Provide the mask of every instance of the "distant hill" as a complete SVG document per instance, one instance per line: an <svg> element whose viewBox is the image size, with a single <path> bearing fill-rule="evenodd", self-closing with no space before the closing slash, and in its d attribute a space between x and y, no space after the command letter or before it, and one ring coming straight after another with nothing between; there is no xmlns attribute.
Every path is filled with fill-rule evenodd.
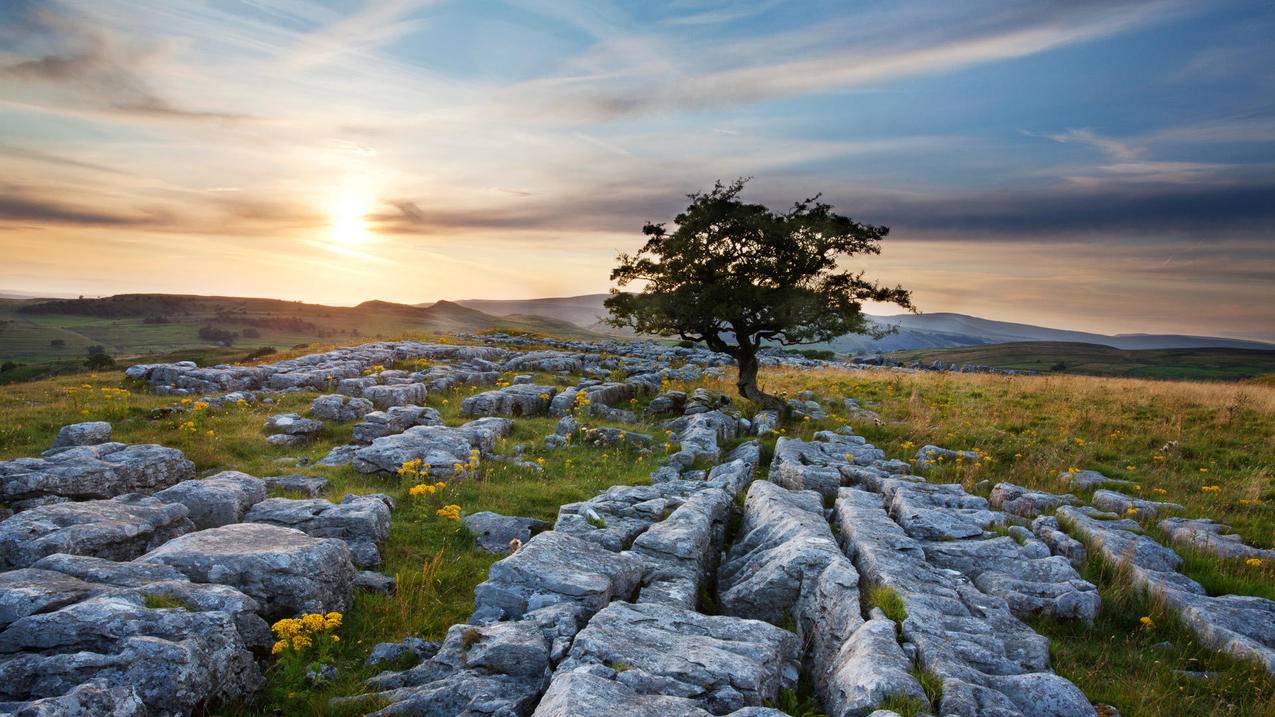
<svg viewBox="0 0 1275 717"><path fill-rule="evenodd" d="M1068 342L1016 342L969 347L904 351L895 353L890 356L903 362L918 361L923 363L970 364L1034 371L1166 379L1240 380L1275 373L1275 350L1264 350L1223 347L1127 350L1094 344Z"/></svg>
<svg viewBox="0 0 1275 717"><path fill-rule="evenodd" d="M939 312L916 315L908 314L870 317L879 324L898 327L898 332L878 340L863 335L846 335L815 348L828 348L841 353L861 354L882 353L903 350L968 346L1025 341L1057 341L1096 344L1125 349L1224 347L1275 350L1275 344L1238 339L1181 335L1128 334L1111 336L1095 333L1055 329L1025 324L997 321L956 313ZM456 303L491 314L503 316L529 314L560 319L594 331L615 333L600 321L608 314L602 304L608 294L591 294L582 296L524 300L461 300Z"/></svg>
<svg viewBox="0 0 1275 717"><path fill-rule="evenodd" d="M0 299L0 361L36 362L82 358L89 345L102 345L111 355L128 356L166 353L194 347L218 345L227 337L237 346L283 348L316 341L357 340L408 334L516 331L575 338L595 338L600 335L556 318L527 315L495 316L450 302L440 302L426 307L372 300L350 308L259 298L153 294L128 294L94 299L38 300Z"/></svg>

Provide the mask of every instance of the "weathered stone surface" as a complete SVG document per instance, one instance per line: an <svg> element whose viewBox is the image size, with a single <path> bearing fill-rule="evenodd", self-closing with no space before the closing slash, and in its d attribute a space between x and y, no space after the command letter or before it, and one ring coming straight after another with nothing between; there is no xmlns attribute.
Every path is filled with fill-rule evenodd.
<svg viewBox="0 0 1275 717"><path fill-rule="evenodd" d="M652 437L648 434L633 432L611 427L584 428L580 434L582 443L602 447L616 446L647 447L652 446Z"/></svg>
<svg viewBox="0 0 1275 717"><path fill-rule="evenodd" d="M773 411L762 411L755 415L751 422L751 431L753 435L762 436L767 435L773 432L777 432L779 425L779 417L777 412Z"/></svg>
<svg viewBox="0 0 1275 717"><path fill-rule="evenodd" d="M395 473L403 463L417 459L430 466L425 472L434 477L444 478L455 476L457 463L463 466L470 461L472 449L488 455L497 437L508 434L513 424L506 418L485 418L469 422L459 427L435 426L415 426L397 435L390 435L375 439L371 445L357 450L353 459L353 467L361 473Z"/></svg>
<svg viewBox="0 0 1275 717"><path fill-rule="evenodd" d="M515 384L501 389L472 395L464 399L461 406L461 415L474 417L495 416L524 417L548 415L552 399L557 392L557 387L532 384Z"/></svg>
<svg viewBox="0 0 1275 717"><path fill-rule="evenodd" d="M1002 482L993 486L988 502L992 508L1025 518L1032 519L1044 514L1051 514L1062 505L1077 505L1081 503L1077 497L1069 494L1060 495L1030 490L1010 483Z"/></svg>
<svg viewBox="0 0 1275 717"><path fill-rule="evenodd" d="M300 493L310 497L317 497L328 487L328 479L320 477L297 474L266 477L262 480L268 489Z"/></svg>
<svg viewBox="0 0 1275 717"><path fill-rule="evenodd" d="M1058 476L1058 480L1074 490L1087 491L1107 486L1132 488L1135 484L1131 481L1109 478L1100 472L1092 470L1081 470L1079 471L1063 471Z"/></svg>
<svg viewBox="0 0 1275 717"><path fill-rule="evenodd" d="M314 538L298 530L265 524L243 523L190 533L172 540L138 559L142 562L165 564L177 569L194 582L229 585L257 600L263 616L269 619L292 616L299 613L346 612L351 604L355 571L348 547L341 540Z"/></svg>
<svg viewBox="0 0 1275 717"><path fill-rule="evenodd" d="M195 528L188 519L186 506L165 503L153 497L129 494L110 500L56 503L26 510L0 523L0 568L5 569L27 566L48 555L59 553L94 556L117 560L128 560Z"/></svg>
<svg viewBox="0 0 1275 717"><path fill-rule="evenodd" d="M357 442L369 443L380 437L400 433L415 425L434 426L442 426L443 422L440 415L436 409L412 405L391 407L383 411L376 411L365 414L362 421L354 426L352 433L353 440Z"/></svg>
<svg viewBox="0 0 1275 717"><path fill-rule="evenodd" d="M299 436L310 437L322 430L323 426L322 422L316 420L304 418L294 413L271 415L266 422L265 427L266 433L293 436Z"/></svg>
<svg viewBox="0 0 1275 717"><path fill-rule="evenodd" d="M1201 585L1177 571L1182 564L1181 558L1171 549L1138 532L1140 527L1136 521L1107 519L1092 509L1063 507L1059 511L1059 518L1077 535L1090 542L1111 563L1125 566L1135 587L1144 590L1176 612L1183 623L1197 634L1202 643L1220 651L1258 661L1270 672L1275 672L1275 601L1259 597L1235 595L1209 596Z"/></svg>
<svg viewBox="0 0 1275 717"><path fill-rule="evenodd" d="M95 445L56 449L39 458L21 458L0 463L0 500L10 503L50 496L81 500L110 498L128 493L152 493L194 476L194 465L178 450L151 444L128 445L114 442Z"/></svg>
<svg viewBox="0 0 1275 717"><path fill-rule="evenodd" d="M1092 504L1101 510L1122 515L1126 514L1154 518L1165 511L1185 510L1184 506L1175 503L1144 500L1105 489L1100 489L1095 491L1092 497Z"/></svg>
<svg viewBox="0 0 1275 717"><path fill-rule="evenodd" d="M671 455L664 460L685 469L698 459L704 459L715 463L720 460L721 451L717 441L733 439L737 434L738 426L736 419L724 413L714 410L687 415L666 423L667 427L675 432L679 448L678 452Z"/></svg>
<svg viewBox="0 0 1275 717"><path fill-rule="evenodd" d="M860 436L821 430L811 442L783 437L778 438L769 474L770 480L792 490L815 490L824 495L833 496L841 485L858 480L860 467L867 466L885 457L883 452L868 443Z"/></svg>
<svg viewBox="0 0 1275 717"><path fill-rule="evenodd" d="M506 516L487 511L466 515L463 519L464 525L474 536L480 547L485 551L498 554L507 554L511 552L511 542L517 540L524 545L532 535L549 529L553 526L548 522L526 517Z"/></svg>
<svg viewBox="0 0 1275 717"><path fill-rule="evenodd" d="M1241 536L1230 532L1230 526L1207 519L1166 518L1158 522L1158 527L1168 535L1173 544L1182 547L1187 547L1224 558L1233 559L1244 559L1275 560L1275 550L1252 547L1243 543Z"/></svg>
<svg viewBox="0 0 1275 717"><path fill-rule="evenodd" d="M515 619L532 610L565 602L578 603L591 615L613 600L631 598L643 577L644 565L640 559L609 551L591 542L554 530L537 534L514 554L499 561L491 567L487 580L476 587L474 622L492 619Z"/></svg>
<svg viewBox="0 0 1275 717"><path fill-rule="evenodd" d="M649 402L644 411L647 415L656 416L682 414L687 400L687 394L682 391L666 391L655 397Z"/></svg>
<svg viewBox="0 0 1275 717"><path fill-rule="evenodd" d="M156 498L164 502L184 505L189 511L188 517L198 531L241 521L249 508L266 498L266 483L250 475L235 471L224 471L207 478L184 481L155 494Z"/></svg>
<svg viewBox="0 0 1275 717"><path fill-rule="evenodd" d="M1033 540L1020 542L1008 537L985 539L924 543L925 557L935 566L960 571L985 593L1004 598L1014 615L1042 614L1062 618L1077 618L1091 623L1098 611L1100 602L1097 588L1081 577L1064 557L1051 555L1046 544Z"/></svg>
<svg viewBox="0 0 1275 717"><path fill-rule="evenodd" d="M252 507L243 518L245 522L270 524L299 530L313 537L341 539L349 546L353 564L357 567L372 567L381 563L377 546L389 536L390 508L380 497L348 495L338 505L323 499L302 499L272 498L261 501Z"/></svg>
<svg viewBox="0 0 1275 717"><path fill-rule="evenodd" d="M779 622L790 616L801 595L803 586L814 581L830 563L845 559L824 517L821 496L813 491L790 491L769 481L756 481L749 488L737 541L730 548L718 574L719 602L724 613Z"/></svg>
<svg viewBox="0 0 1275 717"><path fill-rule="evenodd" d="M408 659L420 660L427 659L437 654L441 646L441 642L429 641L415 637L409 637L397 642L379 643L372 648L364 662L365 665L374 666L396 663Z"/></svg>
<svg viewBox="0 0 1275 717"><path fill-rule="evenodd" d="M927 444L918 449L914 456L914 465L916 469L920 470L937 463L948 462L954 462L958 459L973 462L978 460L979 456L977 452L970 450L959 451L943 448L935 445Z"/></svg>
<svg viewBox="0 0 1275 717"><path fill-rule="evenodd" d="M317 419L344 422L360 419L373 410L374 406L368 399L337 394L329 394L315 398L310 407L310 415Z"/></svg>
<svg viewBox="0 0 1275 717"><path fill-rule="evenodd" d="M933 484L895 479L889 479L881 483L883 493L887 499L890 514L911 537L923 540L952 540L980 536L988 526L1003 524L1005 515L989 510L986 499L966 493L959 484Z"/></svg>
<svg viewBox="0 0 1275 717"><path fill-rule="evenodd" d="M88 683L78 685L64 695L39 699L21 703L0 703L0 713L14 717L146 717L146 707L132 687L112 687L104 680L95 680Z"/></svg>
<svg viewBox="0 0 1275 717"><path fill-rule="evenodd" d="M1077 569L1084 565L1087 559L1087 552L1083 543L1070 536L1062 530L1056 518L1052 516L1041 516L1032 521L1031 528L1033 534L1048 546L1053 554L1065 557Z"/></svg>
<svg viewBox="0 0 1275 717"><path fill-rule="evenodd" d="M648 486L613 486L597 496L587 501L560 506L555 531L570 534L598 544L612 551L619 551L628 547L636 537L656 522L662 520L680 505L687 497L705 487L701 481L676 480Z"/></svg>
<svg viewBox="0 0 1275 717"><path fill-rule="evenodd" d="M638 599L639 603L656 603L689 609L696 609L700 592L716 564L721 548L727 521L733 506L733 493L711 488L694 494L662 521L655 524L635 539L631 551L648 562Z"/></svg>
<svg viewBox="0 0 1275 717"><path fill-rule="evenodd" d="M924 703L928 702L925 692L911 673L911 664L896 641L896 624L883 616L877 616L863 624L841 645L830 673L826 678L822 695L826 714L830 717L845 717L867 714L887 699L893 697L909 697Z"/></svg>
<svg viewBox="0 0 1275 717"><path fill-rule="evenodd" d="M369 570L361 570L356 573L354 581L355 588L385 595L393 595L397 589L397 579L393 576Z"/></svg>
<svg viewBox="0 0 1275 717"><path fill-rule="evenodd" d="M61 428L52 445L53 449L69 447L95 445L110 442L113 428L109 422L101 421L94 422L84 422L67 425Z"/></svg>
<svg viewBox="0 0 1275 717"><path fill-rule="evenodd" d="M427 390L424 384L416 383L408 383L404 384L370 386L363 389L361 397L369 401L378 409L385 410L395 406L406 406L423 404L427 397Z"/></svg>
<svg viewBox="0 0 1275 717"><path fill-rule="evenodd" d="M614 670L592 667L556 673L552 684L537 708L534 717L709 717L713 714L697 706L696 701L685 698L643 694L614 679ZM726 717L784 717L784 713L774 709L761 707L748 707L729 713Z"/></svg>
<svg viewBox="0 0 1275 717"><path fill-rule="evenodd" d="M1048 642L1012 615L1005 600L982 592L958 574L937 568L926 561L923 544L908 535L884 510L881 496L851 488L842 488L834 507L841 540L864 581L891 588L903 599L907 617L901 626L904 638L915 645L920 663L943 680L940 714L967 717L1019 717L1023 715L1090 717L1094 708L1073 684L1049 671Z"/></svg>
<svg viewBox="0 0 1275 717"><path fill-rule="evenodd" d="M70 695L77 686L98 680L132 690L153 714L190 714L198 705L243 700L259 687L263 679L252 655L242 641L233 615L229 612L191 608L149 609L139 593L95 596L51 611L20 617L0 631L0 701L14 701Z"/></svg>
<svg viewBox="0 0 1275 717"><path fill-rule="evenodd" d="M777 699L779 691L795 685L799 671L799 646L796 635L764 622L723 616L710 616L663 605L614 602L593 617L575 639L568 654L557 669L565 672L594 665L606 667L625 666L614 679L640 693L682 697L694 700L709 711L719 714Z"/></svg>

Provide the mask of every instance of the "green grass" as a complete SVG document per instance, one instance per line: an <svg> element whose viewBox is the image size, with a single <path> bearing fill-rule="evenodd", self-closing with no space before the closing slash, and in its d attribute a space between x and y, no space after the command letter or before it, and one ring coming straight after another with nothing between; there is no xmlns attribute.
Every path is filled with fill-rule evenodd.
<svg viewBox="0 0 1275 717"><path fill-rule="evenodd" d="M151 395L131 385L128 396L104 390L127 386L117 370L8 385L0 393L0 459L36 455L48 447L61 424L82 420L110 420L117 440L133 443L160 442L183 450L202 474L230 468L261 476L298 472L327 477L332 483L324 497L337 500L347 493L387 492L399 502L383 552L385 572L398 576L399 590L393 597L359 593L342 627L333 658L342 675L333 683L312 689L288 683L277 671L256 701L222 711L228 715L362 714L368 707L329 711L329 698L358 693L372 671L361 664L372 644L414 635L438 640L450 625L465 622L472 608L472 591L498 557L481 552L460 525L433 514L440 505L455 503L467 511L487 510L553 520L560 504L587 499L613 484L644 484L660 453L642 460L634 451L574 445L554 453L540 450L542 436L553 431L554 418L520 419L500 450L521 442L530 446L528 458L545 458L544 473L486 461L477 475L448 482L442 494L411 499L397 477L365 476L350 469L306 466L349 438L350 425L329 424L314 444L297 450L266 445L261 427L270 413L305 410L315 393L280 394L276 406L227 407L197 414L164 412L176 399ZM761 378L768 389L793 394L807 387L829 397L852 396L882 415L882 425L856 422L856 429L892 457L908 459L923 442L984 451L991 460L940 467L931 479L971 485L987 478L1058 492L1057 472L1074 465L1137 481L1140 495L1187 504L1187 515L1209 517L1234 525L1247 542L1270 547L1275 523L1275 385L1202 384L1063 376L1017 377L836 370L765 369ZM1097 701L1116 705L1125 715L1254 715L1275 713L1275 683L1268 675L1195 644L1193 637L1128 589L1116 572L1095 564L1084 571L1101 589L1104 607L1094 625L1033 619L1032 624L1051 640L1054 668ZM1179 550L1187 561L1184 571L1211 591L1271 596L1275 566L1254 567ZM462 421L457 410L468 389L429 398L451 426ZM802 437L846 422L834 413L829 419L783 428L785 435ZM904 615L885 593L868 597L897 621ZM1175 669L1217 671L1214 680L1193 680L1174 674ZM733 394L731 375L679 388L702 385ZM789 707L795 715L809 707L807 691ZM772 455L774 435L762 442L766 461ZM735 407L750 415L754 407L736 398ZM1138 620L1150 615L1157 627L1147 630ZM178 429L188 419L196 421L196 431ZM1201 485L1220 485L1219 491L1201 491ZM936 683L926 687L934 700Z"/></svg>
<svg viewBox="0 0 1275 717"><path fill-rule="evenodd" d="M891 587L883 585L873 585L868 588L866 596L866 603L869 608L879 608L886 616L900 626L907 616L905 603L900 595Z"/></svg>
<svg viewBox="0 0 1275 717"><path fill-rule="evenodd" d="M1016 342L968 347L898 351L889 356L903 362L920 361L928 364L937 360L945 363L985 365L991 367L1044 372L1058 371L1075 374L1159 379L1238 380L1275 372L1275 351L1233 348L1196 348L1125 350L1101 345L1073 342Z"/></svg>

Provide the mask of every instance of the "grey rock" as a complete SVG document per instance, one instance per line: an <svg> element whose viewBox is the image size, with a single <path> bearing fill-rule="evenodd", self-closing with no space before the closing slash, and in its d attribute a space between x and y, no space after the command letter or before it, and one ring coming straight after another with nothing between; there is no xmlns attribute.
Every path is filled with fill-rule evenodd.
<svg viewBox="0 0 1275 717"><path fill-rule="evenodd" d="M128 560L195 528L188 519L186 506L165 503L155 498L132 493L110 500L57 503L27 510L0 523L0 568L7 569L27 566L48 555L59 553L94 556L117 560Z"/></svg>
<svg viewBox="0 0 1275 717"><path fill-rule="evenodd" d="M1031 528L1034 535L1048 546L1053 554L1063 556L1077 569L1081 568L1087 561L1087 553L1084 544L1072 537L1062 530L1056 518L1052 516L1041 516L1032 521Z"/></svg>
<svg viewBox="0 0 1275 717"><path fill-rule="evenodd" d="M355 571L348 547L341 540L313 538L298 530L264 524L242 523L191 533L172 540L138 559L142 562L163 564L175 568L194 582L230 585L258 601L262 616L271 619L292 616L299 613L347 612L351 604Z"/></svg>
<svg viewBox="0 0 1275 717"><path fill-rule="evenodd" d="M506 418L483 418L458 427L436 426L414 426L400 434L381 437L356 452L353 461L354 468L363 473L395 473L403 463L418 459L429 465L428 474L435 478L449 478L455 475L454 464L468 464L471 449L483 455L489 455L498 436L507 435L513 424Z"/></svg>
<svg viewBox="0 0 1275 717"><path fill-rule="evenodd" d="M41 458L23 458L0 462L0 499L10 503L49 496L57 496L76 500L105 499L128 493L149 494L195 476L194 465L178 450L151 444L129 445L114 442L90 446L62 448L51 451Z"/></svg>
<svg viewBox="0 0 1275 717"><path fill-rule="evenodd" d="M495 416L519 417L548 415L551 401L557 392L557 387L532 384L516 384L497 390L476 394L463 399L461 407L461 415L474 417Z"/></svg>
<svg viewBox="0 0 1275 717"><path fill-rule="evenodd" d="M728 519L733 507L733 494L723 490L709 489L694 494L662 521L656 523L634 540L631 551L645 559L648 564L638 598L638 603L657 603L695 610L702 589L706 587L720 552Z"/></svg>
<svg viewBox="0 0 1275 717"><path fill-rule="evenodd" d="M681 697L693 700L717 715L775 700L781 690L793 687L798 677L800 648L796 635L764 622L724 616L710 616L663 605L614 602L593 617L573 641L567 657L557 666L560 673L595 665L606 667L624 666L614 679L639 693Z"/></svg>
<svg viewBox="0 0 1275 717"><path fill-rule="evenodd" d="M397 581L395 577L372 571L362 570L356 573L353 585L357 588L384 595L391 595L395 593L397 588Z"/></svg>
<svg viewBox="0 0 1275 717"><path fill-rule="evenodd" d="M487 552L499 554L507 554L511 552L511 542L516 539L523 544L528 542L533 534L547 530L553 526L548 522L526 517L506 516L487 511L466 515L463 519L464 524L474 536L480 547Z"/></svg>
<svg viewBox="0 0 1275 717"><path fill-rule="evenodd" d="M914 465L916 469L920 470L941 462L954 462L958 459L973 462L978 460L979 456L977 452L969 450L959 451L943 448L935 445L927 444L918 449L914 456Z"/></svg>
<svg viewBox="0 0 1275 717"><path fill-rule="evenodd" d="M1058 474L1058 480L1074 490L1088 491L1107 486L1132 488L1135 484L1131 481L1109 478L1097 471L1091 470L1081 470L1076 472L1065 471Z"/></svg>
<svg viewBox="0 0 1275 717"><path fill-rule="evenodd" d="M1167 534L1174 545L1181 547L1186 547L1226 559L1244 559L1275 560L1275 550L1252 547L1243 543L1241 536L1230 532L1230 526L1207 519L1166 518L1158 522L1158 527Z"/></svg>
<svg viewBox="0 0 1275 717"><path fill-rule="evenodd" d="M0 703L0 713L14 717L146 717L146 707L132 687L111 687L103 680L97 680L76 686L64 695L43 698L22 703Z"/></svg>
<svg viewBox="0 0 1275 717"><path fill-rule="evenodd" d="M332 448L323 458L316 462L316 465L323 466L333 467L337 466L348 465L352 462L354 455L360 447L356 445L340 445Z"/></svg>
<svg viewBox="0 0 1275 717"><path fill-rule="evenodd" d="M625 446L648 447L652 446L652 439L650 435L641 433L633 432L611 427L585 428L581 434L581 441L586 444L600 447L615 446Z"/></svg>
<svg viewBox="0 0 1275 717"><path fill-rule="evenodd" d="M374 646L365 660L364 664L368 666L378 666L396 663L409 659L418 661L430 658L437 654L441 646L441 642L429 641L415 637L408 637L399 642L392 642L380 643Z"/></svg>
<svg viewBox="0 0 1275 717"><path fill-rule="evenodd" d="M1060 495L1030 490L1010 483L1002 482L996 484L992 489L988 500L992 508L1025 518L1032 519L1044 514L1052 514L1060 505L1077 505L1081 503L1077 497L1069 494Z"/></svg>
<svg viewBox="0 0 1275 717"><path fill-rule="evenodd" d="M514 554L499 561L491 567L487 580L475 588L475 617L493 615L499 619L514 619L540 607L566 602L579 604L591 614L615 599L626 599L633 595L643 575L644 565L640 559L608 551L594 543L553 530L536 535Z"/></svg>
<svg viewBox="0 0 1275 717"><path fill-rule="evenodd" d="M860 626L840 648L833 668L827 678L823 698L826 713L831 717L869 714L875 707L891 697L909 697L922 703L928 703L927 695L911 673L912 666L896 641L894 621L879 616Z"/></svg>
<svg viewBox="0 0 1275 717"><path fill-rule="evenodd" d="M384 410L397 406L412 406L422 404L426 400L428 392L424 384L416 383L405 383L407 384L369 386L363 389L361 397L371 402L376 408Z"/></svg>
<svg viewBox="0 0 1275 717"><path fill-rule="evenodd" d="M266 421L265 427L266 433L293 436L299 436L310 437L322 430L323 426L322 422L304 418L295 413L272 415Z"/></svg>
<svg viewBox="0 0 1275 717"><path fill-rule="evenodd" d="M400 433L415 425L431 426L441 426L443 422L440 415L436 409L411 405L393 406L383 411L376 411L368 413L363 417L363 421L355 425L352 432L353 441L369 443L380 437Z"/></svg>
<svg viewBox="0 0 1275 717"><path fill-rule="evenodd" d="M67 425L62 427L54 441L53 448L95 445L110 442L113 428L109 422L101 421L84 422Z"/></svg>
<svg viewBox="0 0 1275 717"><path fill-rule="evenodd" d="M558 422L555 429L555 434L564 437L569 437L577 432L580 428L579 422L572 416L563 416Z"/></svg>
<svg viewBox="0 0 1275 717"><path fill-rule="evenodd" d="M1121 515L1134 514L1144 517L1154 518L1166 511L1185 510L1184 506L1175 503L1151 501L1140 499L1103 488L1095 491L1092 497L1092 504L1101 510ZM1132 508L1134 513L1129 513Z"/></svg>
<svg viewBox="0 0 1275 717"><path fill-rule="evenodd" d="M312 498L317 497L327 488L329 483L326 478L299 474L289 474L291 475L264 477L262 480L268 489L278 490L299 493ZM322 460L318 465L323 465Z"/></svg>
<svg viewBox="0 0 1275 717"><path fill-rule="evenodd" d="M606 668L595 670L593 666L565 672L559 671L534 713L534 717L709 717L714 714L698 706L696 700L653 694L644 694L614 679L614 671L603 677L598 672L607 673ZM729 713L728 717L783 717L784 713L774 709L761 707L748 707Z"/></svg>
<svg viewBox="0 0 1275 717"><path fill-rule="evenodd" d="M243 518L246 523L263 523L296 529L314 537L340 539L348 544L354 567L370 567L379 565L380 558L377 546L388 538L390 522L390 507L378 497L349 495L338 504L322 499L302 499L272 498L261 501L252 507Z"/></svg>
<svg viewBox="0 0 1275 717"><path fill-rule="evenodd" d="M223 471L207 478L184 481L155 494L156 498L164 502L184 505L189 511L188 516L196 529L200 530L242 521L248 509L266 498L266 483L250 475L235 471Z"/></svg>
<svg viewBox="0 0 1275 717"><path fill-rule="evenodd" d="M373 410L374 406L370 400L363 398L346 396L339 394L329 394L315 398L310 407L310 415L317 419L344 422L360 419Z"/></svg>

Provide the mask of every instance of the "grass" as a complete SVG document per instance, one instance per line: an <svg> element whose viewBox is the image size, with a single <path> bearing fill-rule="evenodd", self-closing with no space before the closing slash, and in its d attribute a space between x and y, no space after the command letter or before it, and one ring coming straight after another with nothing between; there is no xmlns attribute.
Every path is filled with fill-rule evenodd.
<svg viewBox="0 0 1275 717"><path fill-rule="evenodd" d="M481 552L459 524L433 514L443 504L553 520L559 505L589 498L612 484L644 484L659 455L645 458L630 450L573 445L553 453L540 450L542 436L553 431L554 418L520 419L500 450L526 442L530 459L545 458L544 474L498 462L484 462L477 475L449 481L442 494L412 499L396 477L365 476L347 468L321 468L309 464L349 438L350 426L329 423L314 444L297 450L268 446L260 429L271 413L305 410L316 393L282 394L275 405L228 406L213 411L168 413L177 400L144 392L114 371L61 376L0 389L0 459L35 455L47 448L61 425L81 420L111 420L117 441L158 442L182 449L202 474L231 469L262 476L299 472L329 478L326 498L338 500L347 493L387 492L399 502L383 552L383 570L398 577L399 591L391 597L360 592L342 627L332 660L341 672L335 682L311 689L284 685L277 674L255 702L222 711L230 716L356 714L367 709L329 710L329 698L358 693L372 671L361 663L373 644L414 635L435 640L470 614L473 589L498 557ZM1062 488L1056 475L1068 467L1095 468L1112 477L1137 481L1142 496L1186 504L1186 513L1231 523L1248 543L1271 548L1275 521L1275 383L1224 384L1062 376L1014 377L837 369L801 370L766 367L761 376L766 389L791 395L808 388L828 397L852 396L882 416L881 425L857 421L856 429L893 458L908 458L924 443L981 450L990 459L939 466L930 478L950 482L1005 481L1056 492ZM1275 715L1275 683L1268 675L1197 645L1192 636L1123 585L1118 571L1091 564L1084 572L1101 590L1104 607L1094 625L1033 619L1032 625L1051 640L1054 667L1097 701L1116 705L1124 715ZM1216 560L1181 549L1185 572L1211 591L1271 596L1275 566ZM463 390L428 398L450 426L458 423ZM846 422L835 410L830 418L781 428L786 435L805 437ZM733 395L733 377L729 375L677 388L706 387ZM888 596L868 597L897 621L903 618ZM1184 678L1173 670L1216 671L1212 680ZM278 359L325 348L313 345L279 353ZM766 460L772 455L775 435L762 442ZM755 407L735 397L735 406L750 416ZM785 708L795 715L808 708L799 700ZM1152 616L1155 628L1143 627L1141 616ZM187 420L195 422L194 431L179 428Z"/></svg>
<svg viewBox="0 0 1275 717"><path fill-rule="evenodd" d="M891 357L904 362L918 361L930 363L936 360L953 364L971 364L1030 371L1158 379L1239 380L1275 372L1275 351L1237 348L1195 348L1124 350L1102 345L1073 342L1014 342L1008 343L954 348L909 350L892 353Z"/></svg>
<svg viewBox="0 0 1275 717"><path fill-rule="evenodd" d="M905 604L901 596L891 587L884 585L873 585L868 588L866 596L866 603L869 608L879 608L890 619L898 625L902 625L907 616Z"/></svg>

